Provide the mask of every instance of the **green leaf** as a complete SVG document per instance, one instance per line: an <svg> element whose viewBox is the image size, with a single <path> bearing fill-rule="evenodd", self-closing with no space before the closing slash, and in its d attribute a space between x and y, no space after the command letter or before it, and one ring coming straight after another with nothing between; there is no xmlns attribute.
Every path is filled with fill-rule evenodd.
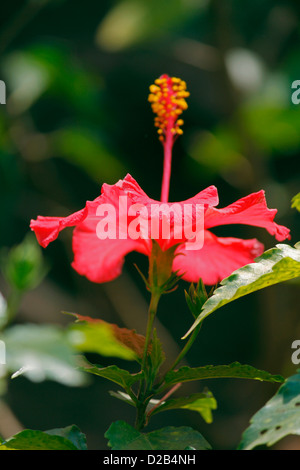
<svg viewBox="0 0 300 470"><path fill-rule="evenodd" d="M86 382L86 375L78 369L78 365L74 349L69 344L66 337L65 332L62 328L51 325L37 325L28 323L23 325L15 325L6 329L2 336L4 342L6 347L6 367L7 371L13 373L13 377L23 375L33 382L40 382L47 379L56 381L65 385L74 386L84 385Z"/></svg>
<svg viewBox="0 0 300 470"><path fill-rule="evenodd" d="M292 198L292 203L291 208L296 208L296 210L300 212L300 192Z"/></svg>
<svg viewBox="0 0 300 470"><path fill-rule="evenodd" d="M183 450L187 447L190 446L198 450L206 450L211 449L211 447L201 434L189 427L166 427L156 431L153 431L147 434L141 433L124 421L118 421L113 423L105 434L105 437L109 440L108 445L114 450Z"/></svg>
<svg viewBox="0 0 300 470"><path fill-rule="evenodd" d="M180 369L168 372L165 377L165 383L168 387L179 383L205 379L222 378L231 378L250 379L271 382L278 382L282 383L284 381L283 377L277 375L273 375L268 372L259 370L249 365L245 365L235 362L229 365L219 365L217 366L209 365L201 367L193 368L186 366L181 367Z"/></svg>
<svg viewBox="0 0 300 470"><path fill-rule="evenodd" d="M85 437L76 426L71 426L61 429L56 429L48 431L32 430L27 429L18 433L5 441L0 446L0 450L87 450Z"/></svg>
<svg viewBox="0 0 300 470"><path fill-rule="evenodd" d="M252 418L249 426L243 434L239 449L244 450L250 450L257 446L266 445L271 446L283 438L288 435L300 435L300 369L296 374L288 378L285 383L281 386L277 392Z"/></svg>
<svg viewBox="0 0 300 470"><path fill-rule="evenodd" d="M143 378L143 371L136 374L131 374L126 370L121 369L114 365L106 367L102 367L97 365L92 366L84 367L85 371L95 375L100 376L109 380L116 383L121 386L126 390L127 390L135 383L139 381Z"/></svg>
<svg viewBox="0 0 300 470"><path fill-rule="evenodd" d="M282 282L296 278L300 276L300 246L294 248L288 245L283 244L279 244L267 251L257 258L254 263L249 264L235 271L227 278L222 281L220 287L216 289L211 297L205 303L199 316L184 337L185 339L204 318L223 306L239 298L269 286Z"/></svg>
<svg viewBox="0 0 300 470"><path fill-rule="evenodd" d="M153 412L150 411L151 416L160 412L173 409L186 409L198 412L207 423L211 423L213 421L212 416L212 410L215 410L217 407L217 403L211 392L207 391L201 393L197 393L190 396L186 397L177 398L168 400L153 410Z"/></svg>
<svg viewBox="0 0 300 470"><path fill-rule="evenodd" d="M62 437L68 440L73 443L74 446L79 450L87 450L87 446L86 437L80 430L76 425L72 425L64 428L58 428L46 431L48 435L53 435Z"/></svg>

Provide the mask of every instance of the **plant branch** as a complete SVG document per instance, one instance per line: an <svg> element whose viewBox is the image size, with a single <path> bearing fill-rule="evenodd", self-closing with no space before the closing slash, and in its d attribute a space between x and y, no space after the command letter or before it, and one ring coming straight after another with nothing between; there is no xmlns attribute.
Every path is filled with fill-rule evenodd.
<svg viewBox="0 0 300 470"><path fill-rule="evenodd" d="M192 334L190 335L189 339L171 366L169 370L169 371L173 370L176 366L185 356L192 346L201 328L202 324L201 322L194 330Z"/></svg>

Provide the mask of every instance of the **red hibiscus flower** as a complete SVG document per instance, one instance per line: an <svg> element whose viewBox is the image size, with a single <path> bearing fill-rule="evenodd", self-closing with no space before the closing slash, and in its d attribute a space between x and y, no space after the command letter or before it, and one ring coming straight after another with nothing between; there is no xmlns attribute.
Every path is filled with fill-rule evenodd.
<svg viewBox="0 0 300 470"><path fill-rule="evenodd" d="M244 224L264 228L279 241L290 238L289 229L274 223L277 209L268 209L263 191L249 195L222 209L215 208L219 203L217 189L213 186L202 191L192 198L178 203L168 203L172 146L176 137L181 133L182 120L177 118L186 107L185 99L188 95L185 84L179 79L164 75L151 86L149 100L152 104L152 109L157 115L155 121L164 150L164 166L161 201L156 201L148 197L132 176L128 175L114 185L103 184L100 196L92 201L88 201L83 209L67 217L40 217L31 221L30 227L35 232L38 242L44 247L57 238L61 230L73 226L73 245L74 259L72 266L80 274L95 282L105 282L113 280L121 274L125 256L130 252L135 251L150 256L152 248L152 240L156 240L163 251L177 245L173 262L173 271L177 271L186 281L196 282L201 278L206 285L214 285L237 269L251 262L264 251L263 245L256 239L244 240L230 237L226 238L218 237L209 230L215 226L232 224Z"/></svg>
<svg viewBox="0 0 300 470"><path fill-rule="evenodd" d="M101 195L93 201L87 202L85 208L67 217L39 217L30 224L35 233L40 244L44 247L57 238L59 232L67 227L75 226L73 233L73 245L74 259L72 266L80 274L95 282L105 282L115 279L121 273L125 255L133 250L150 256L152 243L149 233L139 227L133 233L140 238L135 239L128 234L131 224L140 224L143 219L149 225L159 223L164 215L170 224L170 237L155 239L164 251L179 242L176 252L183 254L174 258L173 269L183 275L183 279L196 283L201 277L205 284L211 285L215 284L238 268L251 262L263 252L264 246L255 239L245 240L234 238L220 238L207 229L226 224L246 224L264 228L279 241L289 238L289 230L275 223L274 218L277 211L268 209L266 203L263 190L252 194L222 209L217 209L218 197L216 188L212 186L199 193L193 198L176 204L172 203L163 204L148 197L132 177L128 175L114 185L103 184ZM183 227L186 223L182 218L184 214L183 208L187 203L191 206L202 205L204 209L204 243L202 248L186 250L186 243L192 243L190 239L175 237L177 226ZM98 226L103 222L104 231L101 240ZM159 207L160 212L150 211L152 206ZM193 215L191 225L195 222L195 215ZM140 211L132 211L136 206ZM122 221L127 224L122 228ZM146 209L142 215L142 208Z"/></svg>

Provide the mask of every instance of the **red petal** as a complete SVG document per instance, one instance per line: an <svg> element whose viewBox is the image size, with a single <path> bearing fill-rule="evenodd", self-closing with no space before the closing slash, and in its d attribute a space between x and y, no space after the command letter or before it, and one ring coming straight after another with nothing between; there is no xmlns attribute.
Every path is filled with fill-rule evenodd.
<svg viewBox="0 0 300 470"><path fill-rule="evenodd" d="M102 204L110 204L115 208L116 220L112 219L112 223L116 222L116 235L118 235L119 217L123 214L119 214L119 197L124 195L124 193L118 184L112 185L103 184L102 191L101 201L97 201L97 203L89 206L89 213L85 220L75 228L73 235L73 244L74 260L72 264L73 268L80 274L85 276L90 280L94 282L108 282L118 277L121 273L125 258L125 255L132 251L140 252L145 254L149 254L148 242L141 240L133 240L129 238L123 239L117 239L107 238L102 240L97 237L97 225L102 218L95 214L99 206L99 202Z"/></svg>
<svg viewBox="0 0 300 470"><path fill-rule="evenodd" d="M148 255L145 245L139 241L135 241L130 239L122 240L111 240L113 239L100 240L97 238L95 229L89 230L83 230L80 226L74 230L73 241L74 260L72 266L79 274L87 277L90 281L99 283L111 281L116 278L121 274L123 265L125 260L125 255L133 251L137 251Z"/></svg>
<svg viewBox="0 0 300 470"><path fill-rule="evenodd" d="M145 209L145 213L148 217L149 228L148 228L150 236L157 241L163 250L166 250L175 244L184 243L187 239L184 231L184 227L191 227L194 233L196 222L196 217L201 207L205 210L210 206L217 205L219 201L216 186L211 186L198 193L197 195L184 201L164 203L150 198L141 188L131 175L128 174L124 179L118 183L134 204L141 204ZM170 235L167 237L163 235L162 226L169 228ZM185 209L188 205L192 208L192 214L188 216L185 215ZM158 234L154 234L153 226L156 227Z"/></svg>
<svg viewBox="0 0 300 470"><path fill-rule="evenodd" d="M218 283L237 269L252 262L255 258L263 253L264 246L255 239L245 240L234 238L221 238L216 236L209 231L205 231L204 242L203 248L199 250L186 250L184 246L179 247L177 251L178 255L174 258L173 271L179 270L179 274L185 273L183 279L189 282L198 282L201 277L205 285L214 285Z"/></svg>
<svg viewBox="0 0 300 470"><path fill-rule="evenodd" d="M152 203L157 203L161 204L161 201L159 201L149 198L147 194L143 191L134 178L128 173L123 180L118 183L127 194L134 203L139 203L143 204L147 206ZM193 197L184 201L178 202L178 204L201 204L205 205L214 206L218 205L219 201L217 189L215 186L210 186L197 194ZM174 202L167 203L170 205L174 204Z"/></svg>
<svg viewBox="0 0 300 470"><path fill-rule="evenodd" d="M283 226L277 224L273 221L278 210L274 209L268 209L265 198L264 191L260 191L249 195L222 209L218 209L211 207L206 211L205 218L205 228L209 228L221 225L236 224L245 224L264 228L279 241L290 239L289 229Z"/></svg>
<svg viewBox="0 0 300 470"><path fill-rule="evenodd" d="M87 202L86 207L81 210L70 215L66 217L48 217L38 216L36 220L31 220L30 224L30 228L34 231L38 241L41 246L45 248L53 241L57 238L61 230L67 227L75 226L83 221L86 217L88 213L88 205L92 203ZM96 202L99 198L95 200Z"/></svg>

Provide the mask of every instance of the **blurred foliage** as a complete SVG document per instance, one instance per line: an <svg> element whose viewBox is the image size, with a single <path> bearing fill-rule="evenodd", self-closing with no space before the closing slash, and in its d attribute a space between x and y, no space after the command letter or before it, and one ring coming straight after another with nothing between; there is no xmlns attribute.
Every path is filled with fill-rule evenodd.
<svg viewBox="0 0 300 470"><path fill-rule="evenodd" d="M6 369L7 373L11 373L13 378L23 375L34 382L40 382L46 380L52 380L70 386L76 386L87 384L86 375L78 371L78 364L71 345L68 340L64 331L60 328L53 325L37 325L28 323L25 325L15 325L7 329L1 336L6 346Z"/></svg>
<svg viewBox="0 0 300 470"><path fill-rule="evenodd" d="M28 234L23 242L12 248L4 254L4 250L2 257L2 269L5 280L9 283L11 287L19 291L25 291L33 289L42 281L47 271L42 254L42 251L35 238L32 234Z"/></svg>
<svg viewBox="0 0 300 470"><path fill-rule="evenodd" d="M278 209L276 221L291 228L292 245L299 240L299 214L291 208L291 200L299 192L300 108L291 102L291 83L300 77L300 4L294 0L243 0L215 0L88 0L84 3L67 0L13 0L2 5L0 33L0 78L7 84L7 105L0 105L0 207L1 215L0 248L10 249L23 242L29 230L30 219L39 215L66 215L83 207L85 201L97 197L103 182L112 184L129 172L152 198L159 198L162 169L162 150L153 125L153 116L147 98L149 85L162 73L178 76L186 81L191 94L185 114L184 134L175 144L170 196L171 200L182 200L192 196L208 185L215 184L219 190L221 207L253 191L265 188L268 205ZM239 302L221 315L207 320L201 341L187 358L192 366L209 363L250 362L261 368L286 375L294 370L290 360L290 345L300 332L296 285L285 285ZM49 309L56 323L60 310L71 310L74 302L78 305L77 313L103 318L134 329L139 319L130 320L121 313L123 304L130 313L136 308L135 297L140 290L144 299L144 287L131 263L136 260L141 267L148 261L138 255L129 255L124 272L132 281L128 285L122 275L116 287L91 286L70 269L71 254L68 234L64 235L43 253L44 263L51 266L41 285L31 293L30 304L19 302L15 323L27 322L30 311L39 311L34 319L37 324L49 321ZM88 440L99 449L99 419L108 429L115 411L115 419L131 417L108 396L95 406L92 397L106 394L105 386L98 381L90 387L72 391L59 388L61 407L54 401L57 389L48 382L33 389L21 378L9 386L10 405L26 426L47 429L74 421L86 432ZM232 383L228 382L213 389L219 405L214 422L208 426L191 416L189 423L175 412L170 417L170 425L187 424L198 428L218 448L235 446L250 417L268 398L270 389L247 384L236 387L234 401ZM184 296L179 290L162 303L160 320L177 342L190 325L190 316L180 314L186 308ZM19 252L13 250L0 281L0 319L4 309L8 278L10 283L30 285L41 271L31 270L31 262L19 258L19 270L11 266ZM270 249L275 240L261 229L238 226L233 234L228 227L218 228L218 234L248 238L257 237ZM78 399L86 404L70 414L69 407ZM33 247L23 251L38 261L40 255ZM153 425L165 425L159 414ZM41 310L39 294L47 304ZM30 411L39 401L38 413ZM43 392L48 404L45 410ZM19 277L21 271L28 275Z"/></svg>

